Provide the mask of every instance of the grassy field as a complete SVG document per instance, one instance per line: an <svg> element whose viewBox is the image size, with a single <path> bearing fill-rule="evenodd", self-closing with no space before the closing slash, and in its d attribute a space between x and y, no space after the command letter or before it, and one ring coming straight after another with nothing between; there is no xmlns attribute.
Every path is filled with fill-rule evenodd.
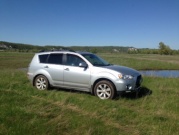
<svg viewBox="0 0 179 135"><path fill-rule="evenodd" d="M39 91L32 87L24 71L20 71L19 68L26 68L34 54L16 53L4 53L0 52L0 130L0 135L29 135L33 134L66 135L70 134L81 135L127 135L179 135L179 93L178 89L179 87L179 78L168 78L144 77L143 88L137 97L133 94L126 94L115 100L101 100L87 93L56 89L48 91ZM149 67L152 69L179 69L179 56L142 55L133 55L99 54L111 63L115 64L119 64L135 68L136 69L148 69Z"/></svg>
<svg viewBox="0 0 179 135"><path fill-rule="evenodd" d="M109 62L113 64L123 65L126 66L131 67L135 69L142 70L171 70L171 69L175 70L179 70L179 55L173 55L175 56L170 55L170 56L165 55L161 55L149 54L148 55L144 54L118 54L118 55L114 53L115 54L110 54L111 53L107 54L100 54L100 56L107 60Z"/></svg>

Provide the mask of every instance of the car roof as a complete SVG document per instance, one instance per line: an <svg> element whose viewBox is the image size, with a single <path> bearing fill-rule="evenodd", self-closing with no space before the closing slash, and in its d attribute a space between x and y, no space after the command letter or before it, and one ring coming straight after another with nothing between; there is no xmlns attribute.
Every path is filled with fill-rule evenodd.
<svg viewBox="0 0 179 135"><path fill-rule="evenodd" d="M91 54L93 53L82 51L71 51L67 50L64 50L60 51L42 51L36 54L44 54L57 53L64 53L77 54L82 54L80 55L87 54Z"/></svg>

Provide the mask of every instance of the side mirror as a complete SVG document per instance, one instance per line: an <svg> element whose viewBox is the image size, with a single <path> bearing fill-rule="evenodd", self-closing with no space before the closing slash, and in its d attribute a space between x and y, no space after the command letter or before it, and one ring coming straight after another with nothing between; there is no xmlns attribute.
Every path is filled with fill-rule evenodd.
<svg viewBox="0 0 179 135"><path fill-rule="evenodd" d="M80 64L79 62L79 67L87 68L88 66L85 62L81 62Z"/></svg>

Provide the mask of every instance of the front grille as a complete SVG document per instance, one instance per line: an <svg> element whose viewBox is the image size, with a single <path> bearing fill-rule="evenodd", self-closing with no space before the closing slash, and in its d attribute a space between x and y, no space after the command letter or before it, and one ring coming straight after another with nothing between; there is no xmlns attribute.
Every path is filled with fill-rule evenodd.
<svg viewBox="0 0 179 135"><path fill-rule="evenodd" d="M142 76L140 74L137 78L136 84L136 88L138 88L141 84L142 80Z"/></svg>

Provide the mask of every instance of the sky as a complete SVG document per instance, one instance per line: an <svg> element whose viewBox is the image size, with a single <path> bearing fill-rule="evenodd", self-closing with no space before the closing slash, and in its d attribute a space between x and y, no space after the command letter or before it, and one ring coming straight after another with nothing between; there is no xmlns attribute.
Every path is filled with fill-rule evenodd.
<svg viewBox="0 0 179 135"><path fill-rule="evenodd" d="M160 41L167 45L172 49L179 49L179 0L0 0L0 41L30 44L37 45L49 45L72 46L132 46L138 48L158 48Z"/></svg>

